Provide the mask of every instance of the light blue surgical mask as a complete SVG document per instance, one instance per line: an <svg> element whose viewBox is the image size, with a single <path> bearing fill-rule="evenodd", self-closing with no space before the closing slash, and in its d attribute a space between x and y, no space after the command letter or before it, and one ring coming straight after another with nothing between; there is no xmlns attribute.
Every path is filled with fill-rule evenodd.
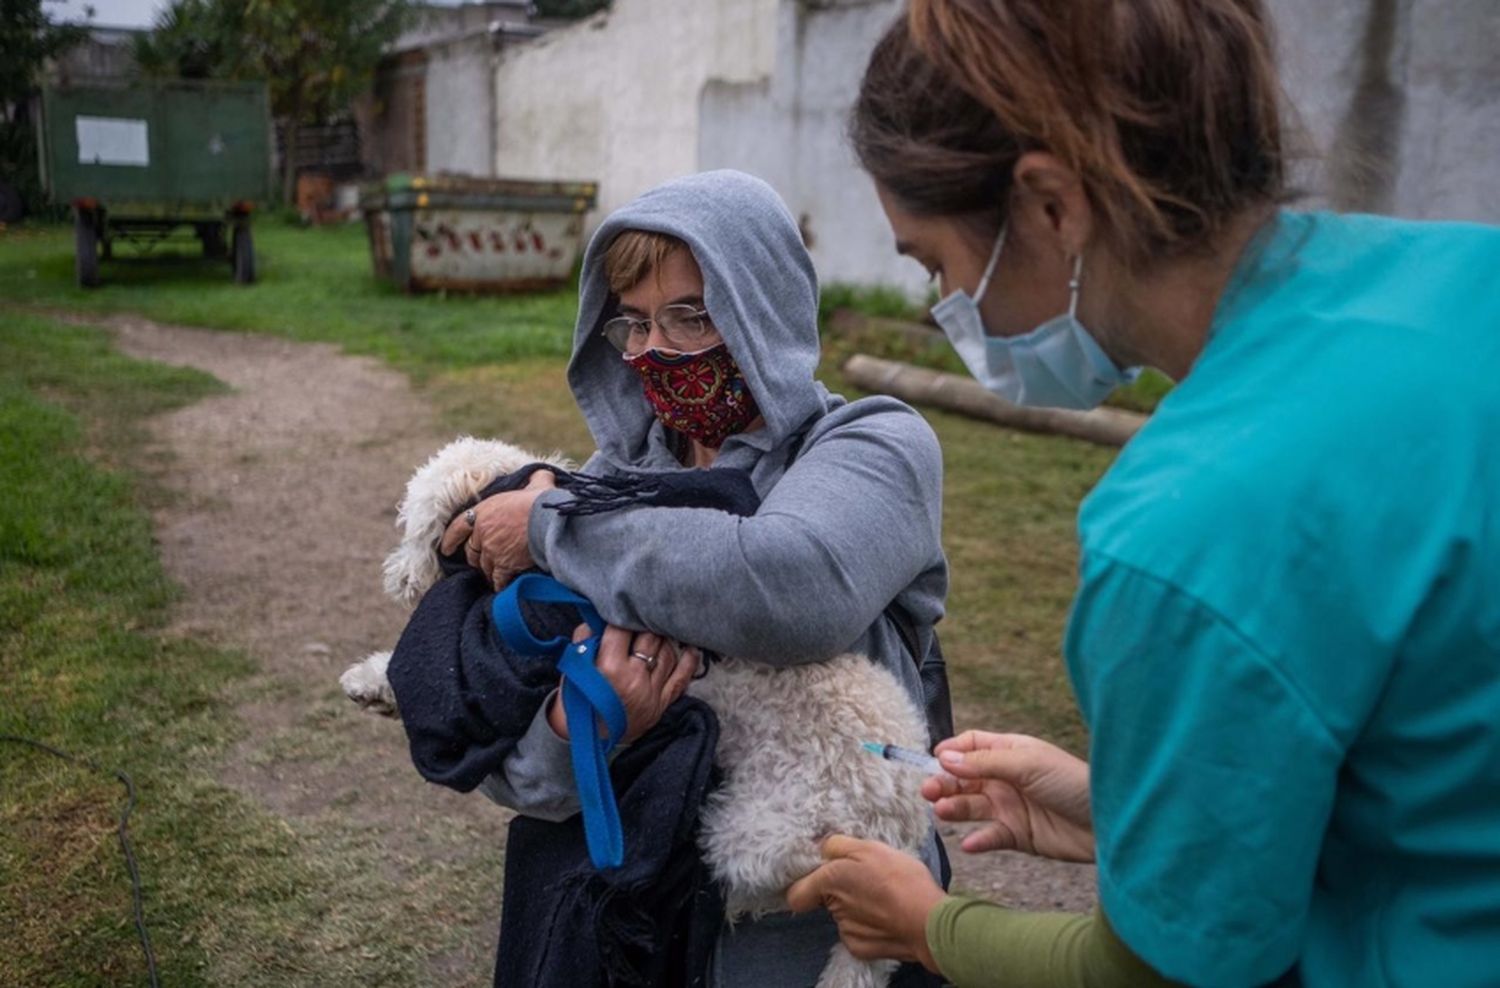
<svg viewBox="0 0 1500 988"><path fill-rule="evenodd" d="M1006 228L1002 226L973 299L960 289L949 294L930 311L973 376L987 389L1017 404L1083 410L1095 408L1117 387L1138 377L1139 368L1121 369L1108 357L1076 317L1083 255L1077 256L1069 285L1070 297L1068 311L1024 334L1010 337L992 336L986 332L978 306L986 292L1005 241Z"/></svg>

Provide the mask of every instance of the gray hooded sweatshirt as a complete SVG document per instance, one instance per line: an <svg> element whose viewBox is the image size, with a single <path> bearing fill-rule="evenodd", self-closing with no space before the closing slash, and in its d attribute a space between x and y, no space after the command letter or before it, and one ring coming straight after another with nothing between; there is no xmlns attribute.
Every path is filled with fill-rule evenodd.
<svg viewBox="0 0 1500 988"><path fill-rule="evenodd" d="M715 171L668 182L612 214L593 236L585 257L569 384L599 448L583 468L592 473L681 471L682 441L656 421L637 376L599 331L616 304L603 273L603 255L618 234L631 229L667 233L687 243L704 276L704 307L742 371L765 421L764 427L727 438L712 466L747 470L763 503L751 518L708 509L643 507L564 518L548 508L572 497L561 490L539 496L529 518L529 545L537 565L594 602L606 621L625 628L647 630L726 655L779 666L824 661L844 652L860 652L894 672L921 709L923 695L914 665L884 611L895 600L913 617L924 654L947 593L947 567L940 543L942 462L937 439L921 415L897 400L876 396L849 403L813 379L820 357L815 273L794 219L768 184L740 172ZM712 980L715 985L797 985L813 983L837 937L832 920L821 912L802 917L779 915L739 924L721 936ZM560 820L578 812L567 743L553 734L542 712L503 767L481 788L500 803L534 816Z"/></svg>

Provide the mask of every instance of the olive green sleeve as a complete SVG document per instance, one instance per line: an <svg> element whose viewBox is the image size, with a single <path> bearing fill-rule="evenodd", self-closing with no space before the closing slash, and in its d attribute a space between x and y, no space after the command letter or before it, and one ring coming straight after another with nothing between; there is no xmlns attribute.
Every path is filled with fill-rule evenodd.
<svg viewBox="0 0 1500 988"><path fill-rule="evenodd" d="M1064 913L1039 913L1014 910L971 897L949 896L930 912L926 926L927 944L943 976L959 988L1149 988L1174 984L1156 973L1121 941L1099 909L1091 915Z"/></svg>

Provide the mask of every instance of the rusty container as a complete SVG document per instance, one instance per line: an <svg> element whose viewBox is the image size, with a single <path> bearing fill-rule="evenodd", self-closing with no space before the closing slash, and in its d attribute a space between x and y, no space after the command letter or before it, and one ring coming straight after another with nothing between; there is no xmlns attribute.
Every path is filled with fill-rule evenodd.
<svg viewBox="0 0 1500 988"><path fill-rule="evenodd" d="M567 283L582 246L584 217L596 202L597 186L594 182L555 182L463 177L431 177L397 174L362 188L359 206L365 216L375 274L408 292L449 291L504 293L554 289Z"/></svg>

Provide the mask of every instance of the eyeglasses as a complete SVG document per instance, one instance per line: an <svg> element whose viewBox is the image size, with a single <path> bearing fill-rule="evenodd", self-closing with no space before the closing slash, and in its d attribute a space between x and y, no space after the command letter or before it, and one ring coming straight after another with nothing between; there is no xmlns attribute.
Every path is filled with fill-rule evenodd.
<svg viewBox="0 0 1500 988"><path fill-rule="evenodd" d="M602 333L609 342L628 357L646 350L651 324L655 324L672 348L685 352L699 350L716 341L716 331L705 310L686 304L672 304L664 307L656 313L655 318L641 319L622 315L610 319L603 324Z"/></svg>

